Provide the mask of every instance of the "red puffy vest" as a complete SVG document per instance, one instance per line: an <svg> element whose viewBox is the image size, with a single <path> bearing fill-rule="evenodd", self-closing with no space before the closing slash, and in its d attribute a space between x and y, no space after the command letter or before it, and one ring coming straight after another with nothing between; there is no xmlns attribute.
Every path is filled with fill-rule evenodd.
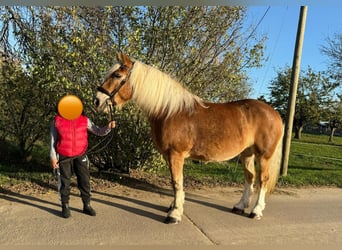
<svg viewBox="0 0 342 250"><path fill-rule="evenodd" d="M74 120L69 120L65 119L58 115L55 118L55 126L57 130L58 136L56 148L57 152L61 155L69 157L77 156L85 153L87 149L88 145L88 138L87 125L88 121L87 117L82 115Z"/></svg>

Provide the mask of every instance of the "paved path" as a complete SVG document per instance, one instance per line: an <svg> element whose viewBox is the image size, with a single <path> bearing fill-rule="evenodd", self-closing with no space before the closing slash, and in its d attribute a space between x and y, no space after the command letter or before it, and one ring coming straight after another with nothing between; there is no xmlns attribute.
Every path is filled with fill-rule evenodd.
<svg viewBox="0 0 342 250"><path fill-rule="evenodd" d="M243 216L232 214L230 210L240 197L242 190L235 188L216 188L203 190L195 190L187 192L185 207L185 214L181 223L177 225L167 225L163 223L167 208L171 201L170 190L144 189L119 185L104 191L94 191L92 204L98 213L96 217L87 216L81 212L81 201L77 195L72 195L70 203L72 215L69 219L60 218L60 208L56 192L35 196L12 193L0 193L0 246L18 245L41 246L68 246L81 245L90 246L95 245L114 246L133 245L138 246L183 245L214 246L218 245L253 246L284 246L290 244L298 246L320 246L324 247L342 245L342 189L334 188L300 189L287 189L279 190L269 198L263 220L257 221Z"/></svg>

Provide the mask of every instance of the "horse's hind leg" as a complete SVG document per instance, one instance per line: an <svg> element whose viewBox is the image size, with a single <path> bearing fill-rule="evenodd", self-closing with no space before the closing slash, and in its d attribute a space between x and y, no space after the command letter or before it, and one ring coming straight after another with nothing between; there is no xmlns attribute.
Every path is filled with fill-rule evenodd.
<svg viewBox="0 0 342 250"><path fill-rule="evenodd" d="M244 167L244 173L245 181L243 194L239 202L234 206L233 211L235 213L244 213L244 209L249 207L251 199L251 195L254 191L255 176L254 155L251 155L247 156L242 154L241 156L241 160Z"/></svg>
<svg viewBox="0 0 342 250"><path fill-rule="evenodd" d="M171 206L167 216L165 220L165 223L170 224L176 224L181 221L181 219L183 212L183 206L185 199L185 195L183 189L183 169L184 159L183 155L178 153L173 152L169 154L168 159L169 168L171 173L172 186L174 191L174 200Z"/></svg>
<svg viewBox="0 0 342 250"><path fill-rule="evenodd" d="M255 206L252 211L250 215L251 218L254 218L259 220L263 216L262 212L265 208L266 204L265 199L267 191L267 183L269 179L269 159L264 159L266 158L262 157L259 159L260 171L260 177L259 175L260 181L260 188Z"/></svg>

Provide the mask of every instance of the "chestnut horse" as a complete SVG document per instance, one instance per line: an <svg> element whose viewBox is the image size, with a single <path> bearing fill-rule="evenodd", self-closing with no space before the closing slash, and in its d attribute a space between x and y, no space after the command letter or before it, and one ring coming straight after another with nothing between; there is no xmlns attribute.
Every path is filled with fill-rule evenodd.
<svg viewBox="0 0 342 250"><path fill-rule="evenodd" d="M259 184L257 201L250 214L251 218L261 219L265 204L265 196L274 189L279 175L283 130L283 124L280 115L272 108L263 102L251 99L225 103L216 103L204 102L197 96L191 93L168 75L155 68L138 61L132 61L126 54L117 54L118 63L113 66L106 76L102 86L98 87L95 98L95 105L98 112L108 112L108 105L116 105L121 106L131 99L147 114L152 130L152 138L157 148L164 158L169 166L174 194L174 199L165 221L167 223L177 223L181 221L185 196L183 189L183 166L185 157L205 161L226 161L239 155L244 168L245 184L243 194L239 202L233 207L233 212L244 213L244 209L248 207L250 202L250 197L253 192L255 181ZM254 165L255 160L259 168L256 172Z"/></svg>

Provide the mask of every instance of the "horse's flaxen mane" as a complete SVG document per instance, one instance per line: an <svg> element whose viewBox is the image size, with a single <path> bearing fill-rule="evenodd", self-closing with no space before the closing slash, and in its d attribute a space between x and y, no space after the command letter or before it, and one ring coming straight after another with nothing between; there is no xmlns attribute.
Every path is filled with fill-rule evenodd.
<svg viewBox="0 0 342 250"><path fill-rule="evenodd" d="M193 112L196 104L204 105L201 98L191 93L168 75L155 68L142 63L136 60L132 69L129 81L133 89L133 95L132 99L151 117L162 115L168 117L181 111Z"/></svg>

